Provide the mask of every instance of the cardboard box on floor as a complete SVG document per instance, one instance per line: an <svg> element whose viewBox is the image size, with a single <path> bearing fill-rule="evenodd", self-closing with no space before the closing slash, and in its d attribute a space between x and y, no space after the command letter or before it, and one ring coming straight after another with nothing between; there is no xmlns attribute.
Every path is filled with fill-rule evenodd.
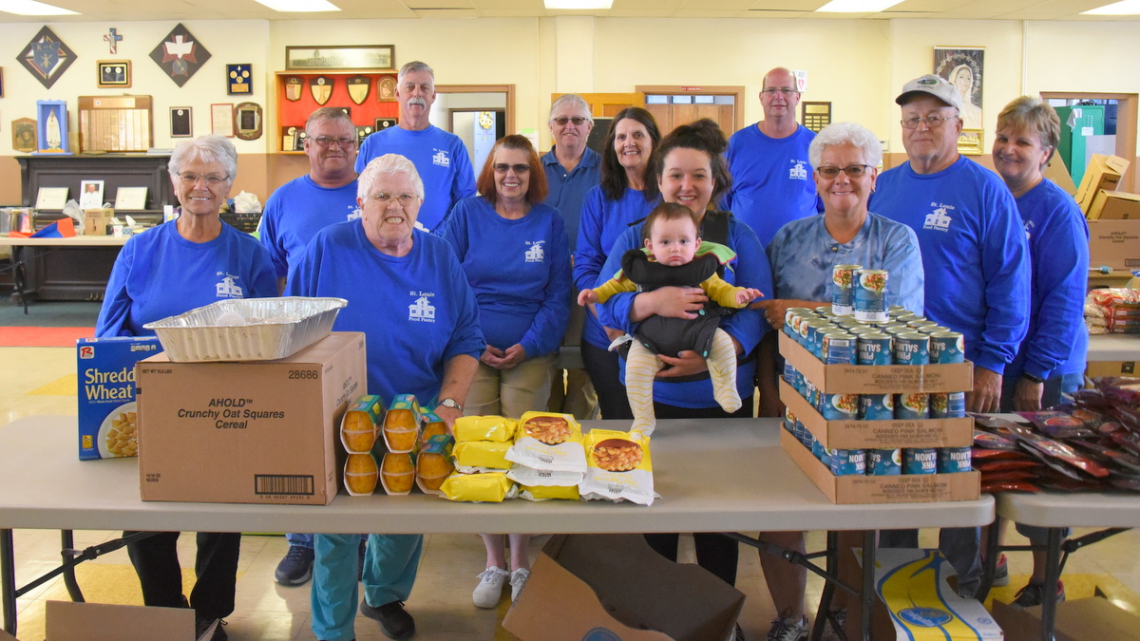
<svg viewBox="0 0 1140 641"><path fill-rule="evenodd" d="M1096 268L1107 266L1117 270L1125 270L1129 271L1140 269L1140 219L1118 220L1088 220L1090 256L1090 267Z"/></svg>
<svg viewBox="0 0 1140 641"><path fill-rule="evenodd" d="M1054 641L1100 641L1137 638L1140 627L1140 617L1116 606L1108 598L1096 597L1067 601L1057 604L1054 632ZM1005 632L1007 641L1038 641L1041 637L1041 605L1021 610L1017 610L1004 603L995 601L991 608L995 619Z"/></svg>
<svg viewBox="0 0 1140 641"><path fill-rule="evenodd" d="M524 641L559 639L585 639L590 634L628 641L724 641L731 638L745 595L696 565L672 563L653 551L640 534L621 535L557 535L546 545L533 567L527 586L503 620L503 627Z"/></svg>
<svg viewBox="0 0 1140 641"><path fill-rule="evenodd" d="M341 417L353 399L366 392L367 384L365 335L357 332L336 332L289 358L265 362L170 363L164 353L137 363L137 388L140 485L143 500L203 502L297 504L327 505L338 491L338 471L343 466L338 430Z"/></svg>
<svg viewBox="0 0 1140 641"><path fill-rule="evenodd" d="M1098 192L1102 190L1115 190L1129 165L1129 161L1121 157L1098 154L1093 154L1076 194L1075 198L1082 212L1087 215Z"/></svg>
<svg viewBox="0 0 1140 641"><path fill-rule="evenodd" d="M1140 194L1134 194L1125 192L1102 190L1096 194L1087 214L1088 220L1113 220L1140 219Z"/></svg>
<svg viewBox="0 0 1140 641"><path fill-rule="evenodd" d="M194 611L190 609L48 601L45 610L45 625L46 641L152 641L159 639L166 641L205 641L212 637L216 625L203 632L202 637L195 637L195 620ZM17 641L14 637L0 630L0 641Z"/></svg>

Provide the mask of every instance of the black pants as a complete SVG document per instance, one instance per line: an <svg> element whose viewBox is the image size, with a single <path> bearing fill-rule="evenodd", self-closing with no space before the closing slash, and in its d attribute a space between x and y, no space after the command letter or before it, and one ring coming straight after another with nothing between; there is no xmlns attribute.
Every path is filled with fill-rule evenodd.
<svg viewBox="0 0 1140 641"><path fill-rule="evenodd" d="M602 419L613 420L633 420L633 415L629 403L625 385L620 373L619 357L616 352L612 352L596 347L583 339L579 345L584 367L596 391Z"/></svg>
<svg viewBox="0 0 1140 641"><path fill-rule="evenodd" d="M198 617L213 619L229 616L234 610L236 578L241 537L240 533L197 533L197 553L195 565L197 580L188 600ZM185 607L187 602L182 591L182 575L177 553L178 532L157 532L153 536L128 545L128 553L139 577L146 606ZM123 532L127 536L133 532Z"/></svg>
<svg viewBox="0 0 1140 641"><path fill-rule="evenodd" d="M735 585L739 553L738 543L734 540L715 533L693 533L697 564L730 585ZM685 408L655 403L655 411L658 419L723 418L747 418L753 415L753 399L750 395L747 399L742 399L742 408L731 415L719 407L707 408ZM673 533L643 534L648 544L657 552L671 561L677 561L679 534Z"/></svg>

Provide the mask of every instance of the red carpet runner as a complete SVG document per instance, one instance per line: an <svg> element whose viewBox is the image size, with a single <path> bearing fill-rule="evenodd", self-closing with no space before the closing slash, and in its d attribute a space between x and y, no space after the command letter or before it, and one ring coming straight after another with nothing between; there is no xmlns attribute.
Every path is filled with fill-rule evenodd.
<svg viewBox="0 0 1140 641"><path fill-rule="evenodd" d="M0 327L0 347L74 347L76 339L94 336L94 327Z"/></svg>

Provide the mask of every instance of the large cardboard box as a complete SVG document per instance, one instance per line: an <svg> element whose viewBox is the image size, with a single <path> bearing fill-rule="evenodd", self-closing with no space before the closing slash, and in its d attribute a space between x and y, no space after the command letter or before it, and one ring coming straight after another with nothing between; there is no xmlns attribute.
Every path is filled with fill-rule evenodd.
<svg viewBox="0 0 1140 641"><path fill-rule="evenodd" d="M1118 220L1101 220L1088 220L1090 255L1090 266L1096 268L1107 266L1117 270L1133 271L1140 268L1140 219Z"/></svg>
<svg viewBox="0 0 1140 641"><path fill-rule="evenodd" d="M524 641L550 641L592 639L612 639L620 641L724 641L731 638L745 596L697 565L671 563L652 550L640 534L620 535L557 535L546 545L533 567L527 586L504 619L503 627Z"/></svg>
<svg viewBox="0 0 1140 641"><path fill-rule="evenodd" d="M1102 191L1097 193L1087 214L1088 220L1111 220L1140 219L1140 195L1117 191Z"/></svg>
<svg viewBox="0 0 1140 641"><path fill-rule="evenodd" d="M1140 637L1140 617L1121 608L1105 598L1097 597L1068 601L1057 604L1054 632L1054 641L1100 641L1134 639ZM993 617L1006 633L1005 641L1038 641L1041 637L1041 606L1018 610L996 600L992 605Z"/></svg>
<svg viewBox="0 0 1140 641"><path fill-rule="evenodd" d="M973 419L968 417L960 418L914 420L903 419L887 420L845 420L828 421L802 396L790 385L781 379L779 383L780 397L787 407L812 433L825 447L835 449L889 449L911 447L963 447L973 445Z"/></svg>
<svg viewBox="0 0 1140 641"><path fill-rule="evenodd" d="M45 623L46 641L154 641L160 639L166 641L206 641L212 637L217 624L204 631L201 637L195 637L195 615L192 609L48 601L45 610Z"/></svg>
<svg viewBox="0 0 1140 641"><path fill-rule="evenodd" d="M141 496L143 500L209 502L297 504L329 504L338 491L339 420L353 399L366 392L367 383L365 338L361 332L334 333L289 358L266 362L170 363L163 353L138 363L137 384Z"/></svg>
<svg viewBox="0 0 1140 641"><path fill-rule="evenodd" d="M836 476L786 429L781 429L781 446L798 466L833 503L840 504L894 503L972 500L980 497L980 473L976 471L941 474L919 474L886 476L860 475Z"/></svg>
<svg viewBox="0 0 1140 641"><path fill-rule="evenodd" d="M1098 192L1102 190L1114 190L1129 166L1129 161L1121 157L1093 154L1079 187L1075 196L1082 213L1088 213Z"/></svg>

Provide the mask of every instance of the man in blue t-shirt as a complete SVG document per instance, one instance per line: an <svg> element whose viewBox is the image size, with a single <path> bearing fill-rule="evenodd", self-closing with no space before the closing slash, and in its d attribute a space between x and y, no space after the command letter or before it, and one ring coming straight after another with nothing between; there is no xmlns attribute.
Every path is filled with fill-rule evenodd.
<svg viewBox="0 0 1140 641"><path fill-rule="evenodd" d="M764 119L735 133L730 139L726 154L734 186L723 202L724 208L751 227L757 234L763 246L767 247L775 234L784 224L816 213L820 211L807 150L816 134L796 122L795 110L800 98L795 77L787 68L774 68L763 77L760 98Z"/></svg>
<svg viewBox="0 0 1140 641"><path fill-rule="evenodd" d="M370 135L365 141L356 160L356 171L360 173L370 161L385 154L396 154L404 156L413 162L424 184L425 198L416 223L418 229L431 233L439 226L455 203L464 198L475 195L475 176L467 150L460 138L431 124L429 118L431 107L435 100L434 73L428 65L418 60L406 64L399 70L396 92L400 112L398 126L385 129Z"/></svg>
<svg viewBox="0 0 1140 641"><path fill-rule="evenodd" d="M870 210L911 227L916 232L921 250L926 283L925 316L964 335L967 359L974 363L973 390L966 395L966 409L972 412L997 412L1005 367L1012 361L1027 330L1030 299L1030 267L1026 234L1012 194L997 174L959 155L956 144L963 126L960 118L961 98L952 84L935 75L926 75L908 82L895 102L901 106L902 139L909 161L880 174ZM959 575L958 592L971 599L980 581L979 532L977 528L955 528L943 530L939 545ZM917 547L917 531L884 532L879 542L886 547Z"/></svg>

